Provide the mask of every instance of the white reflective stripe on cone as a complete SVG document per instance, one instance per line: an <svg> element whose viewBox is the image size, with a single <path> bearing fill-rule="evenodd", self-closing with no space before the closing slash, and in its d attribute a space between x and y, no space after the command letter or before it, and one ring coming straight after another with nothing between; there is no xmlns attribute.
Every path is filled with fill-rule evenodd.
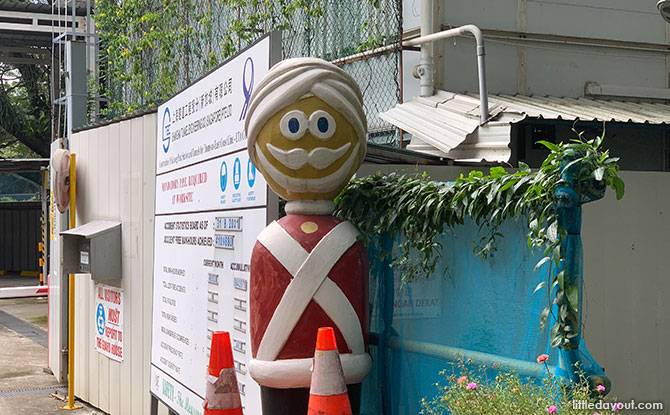
<svg viewBox="0 0 670 415"><path fill-rule="evenodd" d="M310 391L310 394L324 396L339 395L347 392L347 390L338 351L336 350L327 350L325 351L317 350L315 354L315 359Z"/></svg>
<svg viewBox="0 0 670 415"><path fill-rule="evenodd" d="M234 368L226 368L221 370L220 375L218 378L208 374L207 378L206 391L205 395L207 403L209 409L217 410L224 409L232 409L241 407L241 400Z"/></svg>

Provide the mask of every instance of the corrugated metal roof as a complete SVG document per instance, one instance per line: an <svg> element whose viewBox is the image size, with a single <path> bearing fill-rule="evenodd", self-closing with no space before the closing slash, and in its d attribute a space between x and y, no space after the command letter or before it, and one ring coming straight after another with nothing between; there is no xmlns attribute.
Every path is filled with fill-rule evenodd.
<svg viewBox="0 0 670 415"><path fill-rule="evenodd" d="M479 96L475 94L460 94L436 90L436 94L430 97L418 97L380 114L381 118L413 135L409 149L452 158L458 161L482 161L501 162L508 161L511 154L509 146L511 125L527 118L555 120L613 122L664 125L670 120L670 105L664 104L628 102L589 98L570 98L499 95L489 95L489 112L492 118L486 123L480 126L479 107Z"/></svg>
<svg viewBox="0 0 670 415"><path fill-rule="evenodd" d="M670 120L670 105L661 103L645 103L609 100L583 97L575 98L543 97L499 94L490 96L490 102L505 107L505 112L518 112L534 118L610 122L616 122L658 125L667 124ZM479 97L474 94L468 94L469 97Z"/></svg>
<svg viewBox="0 0 670 415"><path fill-rule="evenodd" d="M480 127L479 106L479 98L471 96L436 90L436 94L430 97L417 97L392 109L380 114L381 118L414 136L408 149L456 159L460 161L498 161L509 159L511 153L509 146L511 124L525 118L522 114L504 113L504 107L490 101L490 114L494 116L491 121Z"/></svg>
<svg viewBox="0 0 670 415"><path fill-rule="evenodd" d="M402 149L385 145L376 144L368 142L365 160L366 163L381 164L410 164L433 165L438 165L453 164L451 159L446 158L442 156L437 156L424 152L419 152L406 149Z"/></svg>
<svg viewBox="0 0 670 415"><path fill-rule="evenodd" d="M46 158L37 158L35 159L0 159L0 172L33 172L40 171L44 169L49 165L50 159Z"/></svg>

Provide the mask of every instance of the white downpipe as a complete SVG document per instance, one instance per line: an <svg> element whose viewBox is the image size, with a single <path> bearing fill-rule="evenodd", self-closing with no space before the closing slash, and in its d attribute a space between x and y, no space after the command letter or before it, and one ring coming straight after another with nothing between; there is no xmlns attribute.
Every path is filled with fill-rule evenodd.
<svg viewBox="0 0 670 415"><path fill-rule="evenodd" d="M432 42L426 42L421 45L419 70L420 80L420 96L427 97L434 95L433 62L433 46ZM421 0L421 21L420 32L422 38L433 34L433 0Z"/></svg>
<svg viewBox="0 0 670 415"><path fill-rule="evenodd" d="M480 29L474 25L467 25L431 34L424 35L424 22L429 19L424 19L424 4L430 0L422 0L422 15L421 36L412 40L403 41L403 46L410 46L423 45L438 40L469 34L474 35L477 46L478 70L480 101L481 118L480 123L483 124L487 122L489 118L488 105L488 96L486 82L485 51L484 40ZM426 84L430 79L430 85L424 89L424 77L425 73L421 73L421 96L433 96L432 57L431 52L429 63L430 67L424 70L430 74L426 77ZM424 64L424 46L421 47L421 66L425 65Z"/></svg>

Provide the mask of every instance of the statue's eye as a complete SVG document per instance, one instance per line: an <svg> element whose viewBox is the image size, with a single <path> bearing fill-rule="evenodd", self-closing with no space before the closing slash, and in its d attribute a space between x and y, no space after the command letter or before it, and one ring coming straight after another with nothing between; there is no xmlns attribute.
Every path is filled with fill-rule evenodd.
<svg viewBox="0 0 670 415"><path fill-rule="evenodd" d="M302 111L294 110L285 114L280 121L280 130L284 137L290 140L297 140L303 137L308 127L308 121L306 115Z"/></svg>
<svg viewBox="0 0 670 415"><path fill-rule="evenodd" d="M334 119L328 112L321 110L317 110L310 115L309 122L309 127L311 134L319 139L323 140L327 140L331 138L336 130L336 123Z"/></svg>

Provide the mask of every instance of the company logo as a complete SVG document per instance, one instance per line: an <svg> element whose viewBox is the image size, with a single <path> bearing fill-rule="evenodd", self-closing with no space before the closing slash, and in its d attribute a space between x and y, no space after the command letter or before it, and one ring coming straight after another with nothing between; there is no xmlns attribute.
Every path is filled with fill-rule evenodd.
<svg viewBox="0 0 670 415"><path fill-rule="evenodd" d="M168 107L166 107L163 117L162 140L162 144L164 152L167 153L170 145L171 137L170 131L171 121L171 117L170 112Z"/></svg>
<svg viewBox="0 0 670 415"><path fill-rule="evenodd" d="M97 331L101 336L104 334L105 330L105 322L106 322L104 306L100 303L97 308L96 317L96 323Z"/></svg>
<svg viewBox="0 0 670 415"><path fill-rule="evenodd" d="M234 163L233 174L233 183L235 190L238 190L240 185L241 177L241 164L239 158L236 158Z"/></svg>
<svg viewBox="0 0 670 415"><path fill-rule="evenodd" d="M243 94L245 99L239 121L245 119L248 109L251 95L253 90L254 84L254 64L252 58L248 57L245 61L242 78Z"/></svg>
<svg viewBox="0 0 670 415"><path fill-rule="evenodd" d="M225 161L223 161L220 168L220 187L222 192L225 192L227 185L227 165Z"/></svg>
<svg viewBox="0 0 670 415"><path fill-rule="evenodd" d="M249 158L247 165L247 177L248 183L250 188L254 186L256 175L256 169L250 159Z"/></svg>

